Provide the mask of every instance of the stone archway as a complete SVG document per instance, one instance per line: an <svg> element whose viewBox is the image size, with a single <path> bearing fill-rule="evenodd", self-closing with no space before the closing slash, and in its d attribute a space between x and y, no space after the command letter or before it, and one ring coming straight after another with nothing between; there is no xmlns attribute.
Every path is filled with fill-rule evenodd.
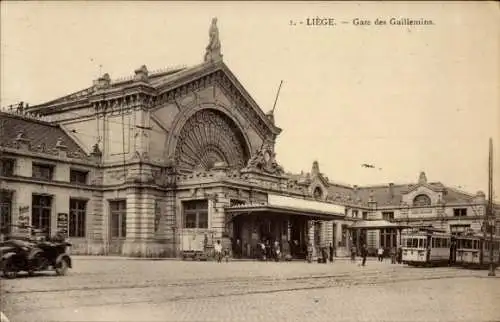
<svg viewBox="0 0 500 322"><path fill-rule="evenodd" d="M231 168L243 168L246 164L249 158L249 148L239 127L224 113L214 109L202 109L193 114L186 122L180 131L175 149L174 157L179 171L183 172L202 171L210 170L217 162L224 162Z"/></svg>

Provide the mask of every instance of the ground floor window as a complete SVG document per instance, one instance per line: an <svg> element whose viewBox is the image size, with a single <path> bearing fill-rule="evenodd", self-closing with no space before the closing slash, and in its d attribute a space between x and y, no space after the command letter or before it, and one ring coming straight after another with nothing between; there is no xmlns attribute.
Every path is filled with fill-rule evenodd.
<svg viewBox="0 0 500 322"><path fill-rule="evenodd" d="M204 229L208 228L208 200L192 200L183 202L183 214L184 228L199 228Z"/></svg>
<svg viewBox="0 0 500 322"><path fill-rule="evenodd" d="M69 237L86 237L86 211L87 201L79 199L70 199L70 203L69 226Z"/></svg>
<svg viewBox="0 0 500 322"><path fill-rule="evenodd" d="M52 206L52 196L42 195L32 195L32 209L31 224L35 229L43 231L45 234L50 235L51 220Z"/></svg>
<svg viewBox="0 0 500 322"><path fill-rule="evenodd" d="M109 202L110 204L110 233L112 238L126 238L126 200L114 200Z"/></svg>
<svg viewBox="0 0 500 322"><path fill-rule="evenodd" d="M0 190L0 234L8 234L11 232L12 218L12 192L3 190Z"/></svg>
<svg viewBox="0 0 500 322"><path fill-rule="evenodd" d="M380 234L380 246L383 248L388 248L397 247L397 233L395 229L381 229Z"/></svg>

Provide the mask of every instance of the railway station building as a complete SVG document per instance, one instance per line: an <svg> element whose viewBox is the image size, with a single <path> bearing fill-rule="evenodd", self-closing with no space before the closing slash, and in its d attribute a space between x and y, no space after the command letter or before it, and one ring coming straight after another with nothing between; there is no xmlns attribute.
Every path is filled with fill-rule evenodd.
<svg viewBox="0 0 500 322"><path fill-rule="evenodd" d="M78 254L174 257L185 251L209 245L219 240L245 257L253 257L259 241L279 242L284 253L296 257L304 257L308 242L315 247L334 245L338 256L347 255L351 246L366 243L370 249L397 246L402 227L430 225L455 234L469 229L481 231L487 203L483 192L471 194L448 187L438 182L428 182L425 173L421 172L415 183L366 186L340 184L332 181L320 171L319 162L314 161L307 173L287 173L275 153L276 140L282 130L276 125L273 113L265 113L252 98L223 60L215 19L210 29L210 37L203 61L198 65L150 72L146 66L137 67L130 77L114 80L106 73L87 88L39 105L29 106L25 104L0 112L0 208L2 233L24 233L21 223L46 230L50 234L64 230L73 244L72 252Z"/></svg>

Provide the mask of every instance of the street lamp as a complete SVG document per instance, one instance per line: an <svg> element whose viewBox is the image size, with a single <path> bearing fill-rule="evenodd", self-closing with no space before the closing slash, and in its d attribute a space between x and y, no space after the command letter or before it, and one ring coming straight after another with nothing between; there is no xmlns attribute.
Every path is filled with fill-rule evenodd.
<svg viewBox="0 0 500 322"><path fill-rule="evenodd" d="M492 210L490 210L490 216L488 225L490 230L490 245L489 254L490 260L489 271L488 276L496 276L495 272L495 268L493 252L493 233L495 226L495 218L493 214Z"/></svg>

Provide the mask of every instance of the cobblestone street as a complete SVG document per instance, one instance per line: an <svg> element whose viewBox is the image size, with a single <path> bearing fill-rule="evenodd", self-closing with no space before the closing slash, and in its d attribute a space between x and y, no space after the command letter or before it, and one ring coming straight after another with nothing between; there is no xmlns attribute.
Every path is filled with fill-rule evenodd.
<svg viewBox="0 0 500 322"><path fill-rule="evenodd" d="M74 257L74 268L66 277L55 277L52 273L13 280L1 280L2 293L1 300L2 309L11 322L34 321L307 321L483 321L500 319L500 278L487 278L487 272L452 268L413 268L368 260L366 268L345 260L338 260L333 264L309 264L302 262L279 263L247 262L242 261L225 263L138 260Z"/></svg>

